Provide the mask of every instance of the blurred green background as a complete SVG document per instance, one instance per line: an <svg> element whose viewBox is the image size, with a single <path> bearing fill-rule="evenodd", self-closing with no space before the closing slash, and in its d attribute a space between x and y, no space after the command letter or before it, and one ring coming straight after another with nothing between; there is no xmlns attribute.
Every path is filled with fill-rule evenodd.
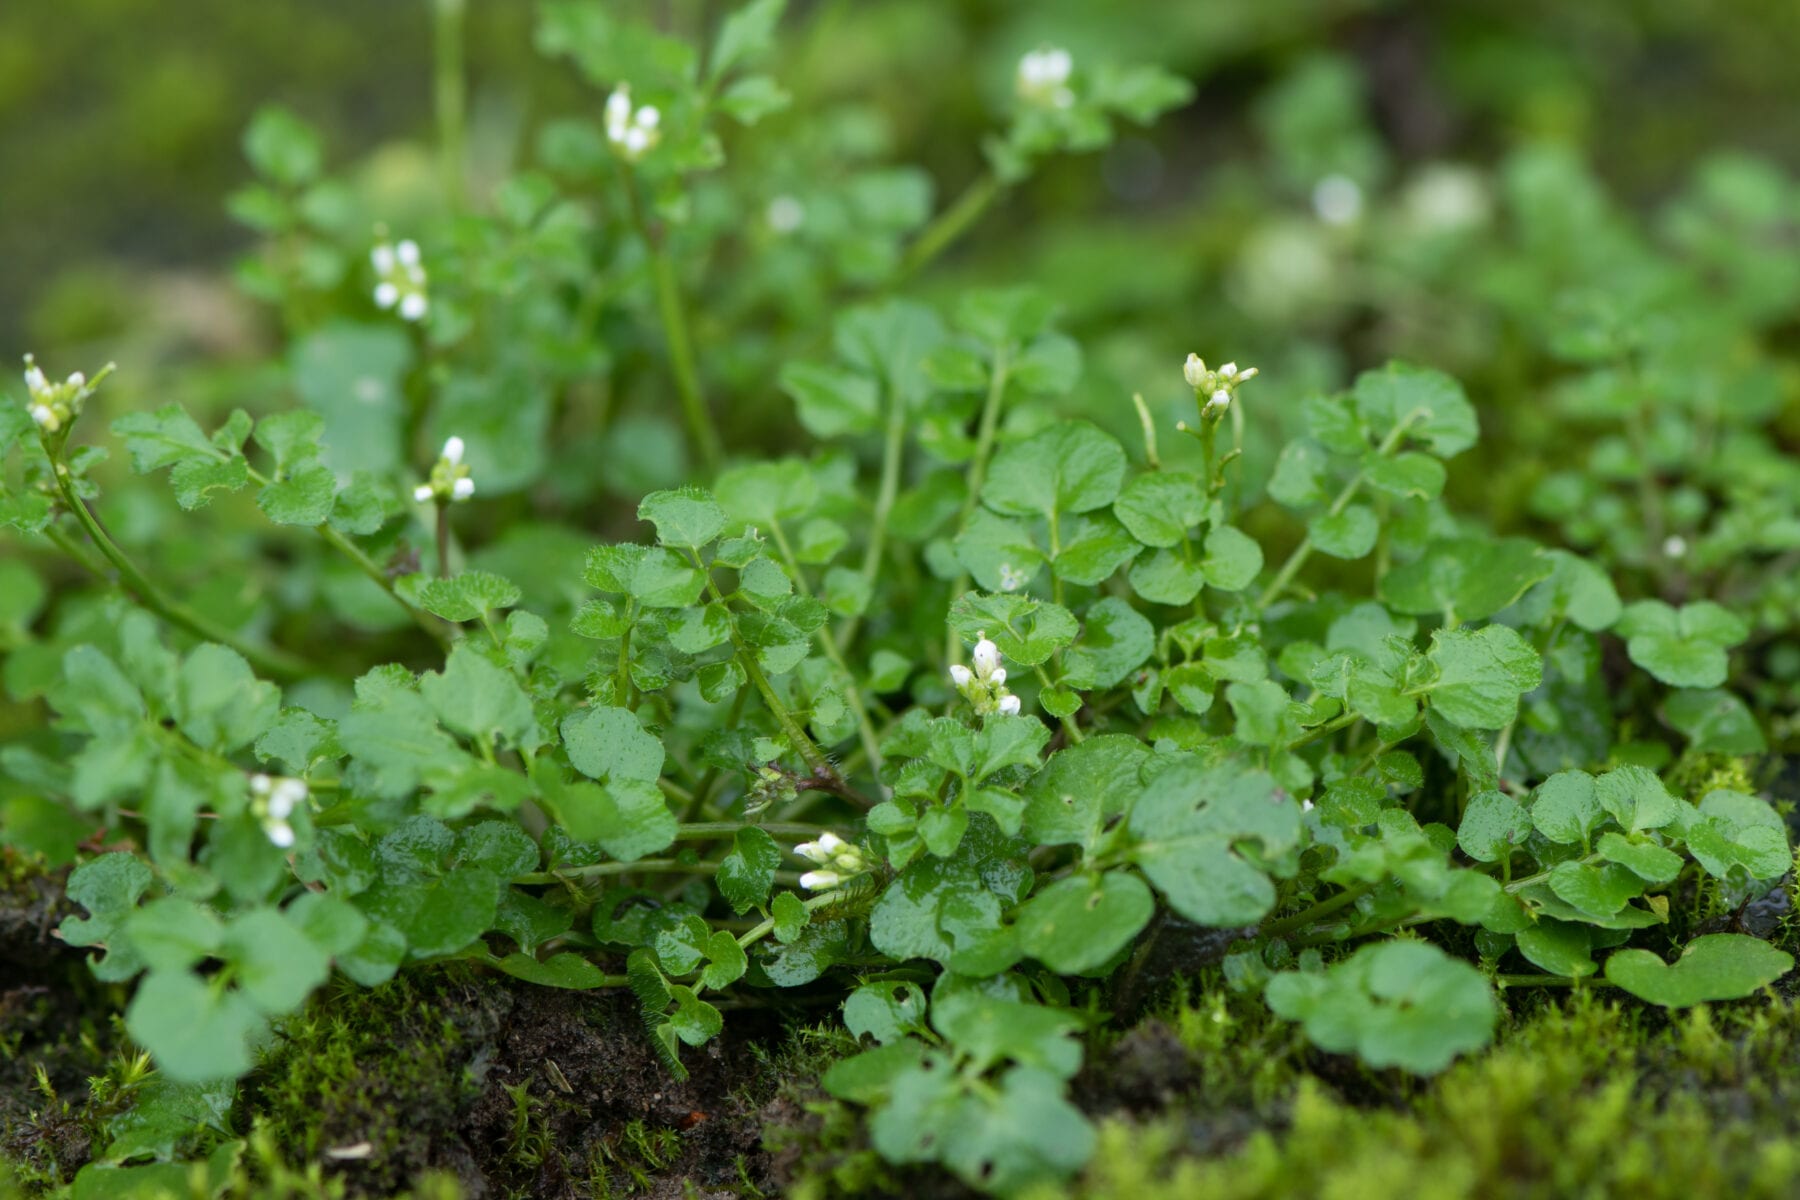
<svg viewBox="0 0 1800 1200"><path fill-rule="evenodd" d="M946 196L976 171L979 138L1019 46L1060 41L1082 58L1154 59L1198 81L1199 99L1144 138L1127 138L1100 162L1065 161L1021 203L1038 219L1076 210L1167 208L1191 198L1227 165L1274 155L1301 203L1323 168L1376 185L1413 162L1437 158L1487 164L1521 141L1553 140L1577 148L1627 201L1653 201L1673 189L1692 162L1726 146L1755 151L1791 167L1800 159L1800 114L1793 74L1800 57L1800 5L1788 0L1606 0L1602 2L1437 0L1239 0L1125 6L1104 0L932 4L915 0L798 2L787 20L802 35L782 74L801 102L842 94L878 102L895 128L895 158L927 166ZM238 138L259 105L280 102L323 129L336 165L364 159L400 174L431 147L431 0L25 0L0 7L0 344L52 351L100 345L147 324L173 334L178 346L247 352L262 341L257 311L208 283L252 237L228 218L223 198L247 178ZM533 53L531 0L467 0L472 152L477 191L529 156L532 128L549 114L592 110L598 102L566 66ZM655 8L674 31L710 27L727 5L668 0ZM983 236L990 243L1019 224L990 221Z"/></svg>

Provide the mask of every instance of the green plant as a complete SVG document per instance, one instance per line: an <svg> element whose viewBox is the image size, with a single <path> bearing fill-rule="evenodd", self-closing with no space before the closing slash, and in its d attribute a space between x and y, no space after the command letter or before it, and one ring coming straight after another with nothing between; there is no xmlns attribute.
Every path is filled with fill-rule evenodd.
<svg viewBox="0 0 1800 1200"><path fill-rule="evenodd" d="M727 149L788 102L775 76L750 69L773 51L780 0L758 0L724 19L706 52L592 2L544 4L538 43L606 92L599 121L571 117L543 130L540 159L471 212L452 166L440 225L398 242L349 221L316 136L289 115L260 114L245 141L259 178L233 210L269 238L247 279L280 310L296 407L202 424L174 402L111 422L139 475L166 471L179 509L209 509L278 565L243 565L237 594L164 582L103 510L102 447L77 439L106 372L53 385L28 359L25 401L0 409L1 521L118 587L65 605L52 632L8 660L8 690L54 711L52 724L0 751L9 778L135 844L87 858L70 877L65 942L93 949L100 979L137 982L125 1023L172 1086L214 1087L251 1070L272 1021L297 1012L335 972L372 987L410 965L463 959L548 988L631 988L667 1069L722 1032L726 1007L785 988L836 987L850 1035L876 1043L829 1068L824 1086L868 1110L872 1144L891 1163L941 1163L970 1185L1008 1195L1080 1168L1095 1138L1066 1085L1167 923L1236 931L1226 972L1323 1049L1427 1074L1490 1042L1507 988L1609 986L1667 1008L1752 996L1793 967L1787 952L1701 923L1768 891L1793 865L1783 820L1763 798L1729 786L1678 795L1634 728L1661 713L1700 749L1743 754L1764 744L1731 669L1751 625L1617 540L1592 555L1545 544L1457 505L1451 462L1478 446L1477 411L1450 375L1397 361L1306 399L1280 450L1263 441L1255 369L1189 360L1135 385L1195 401L1173 428L1144 400L1106 424L1141 427L1141 444L1067 415L1084 357L1045 290L968 287L943 306L895 295L1048 155L1104 146L1118 117L1144 123L1190 93L1171 75L1027 52L984 175L935 218L917 172L851 160L721 173ZM771 378L814 443L758 450ZM607 491L632 494L639 525L608 518L603 541L574 514ZM612 411L632 385L672 402L684 430ZM758 264L700 321L694 311L717 262ZM540 1154L530 1098L517 1090L512 1139L522 1163ZM445 162L461 163L459 92L441 86ZM749 211L798 244L767 248L731 215ZM663 1142L640 1124L628 1148L655 1167ZM1617 641L1638 669L1622 675L1603 655ZM822 302L784 293L791 272Z"/></svg>

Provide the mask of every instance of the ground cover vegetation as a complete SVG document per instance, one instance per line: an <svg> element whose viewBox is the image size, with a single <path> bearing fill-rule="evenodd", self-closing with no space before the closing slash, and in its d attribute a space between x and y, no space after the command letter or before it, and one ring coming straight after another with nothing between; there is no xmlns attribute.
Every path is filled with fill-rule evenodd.
<svg viewBox="0 0 1800 1200"><path fill-rule="evenodd" d="M1072 207L997 263L975 249L1002 212L1101 172L1129 192L1197 98L1195 83L1149 58L1033 33L975 70L982 101L958 193L900 157L878 106L796 93L808 48L856 15L765 0L680 22L588 0L545 0L532 15L535 52L574 81L568 111L535 122L508 171L485 176L464 90L462 5L435 4L437 142L415 200L391 206L296 112L265 106L249 121L231 215L255 236L235 275L275 333L267 356L137 379L135 363L27 353L0 409L0 732L3 1008L0 1177L37 1195L1364 1195L1432 1184L1446 1195L1664 1193L1675 1184L1788 1195L1800 1170L1793 1118L1792 748L1800 673L1800 381L1789 353L1800 291L1800 191L1779 165L1737 151L1708 155L1649 213L1619 202L1567 144L1525 138L1490 165L1398 161L1367 115L1369 85L1343 55L1302 55L1254 105L1261 156L1145 233ZM1186 238L1217 295L1156 254Z"/></svg>

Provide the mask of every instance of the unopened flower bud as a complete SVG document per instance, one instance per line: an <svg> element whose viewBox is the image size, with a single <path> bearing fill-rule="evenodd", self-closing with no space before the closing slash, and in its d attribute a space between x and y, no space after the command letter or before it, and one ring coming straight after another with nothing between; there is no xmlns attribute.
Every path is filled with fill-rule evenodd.
<svg viewBox="0 0 1800 1200"><path fill-rule="evenodd" d="M978 640L973 650L972 655L976 673L984 680L989 679L1000 664L1000 657L997 645L983 634L978 635Z"/></svg>
<svg viewBox="0 0 1800 1200"><path fill-rule="evenodd" d="M1198 389L1203 388L1207 374L1204 362L1197 354L1190 353L1187 357L1184 367L1184 378L1189 386Z"/></svg>
<svg viewBox="0 0 1800 1200"><path fill-rule="evenodd" d="M1010 716L1016 716L1020 714L1022 706L1021 699L1017 695L1009 694L1000 699L998 706L998 711L1001 715Z"/></svg>
<svg viewBox="0 0 1800 1200"><path fill-rule="evenodd" d="M842 878L837 871L821 870L804 873L800 878L799 882L801 887L811 891L821 891L836 888L841 884Z"/></svg>
<svg viewBox="0 0 1800 1200"><path fill-rule="evenodd" d="M965 689L971 685L974 677L970 669L962 664L952 664L949 668L949 673L954 684L959 689Z"/></svg>

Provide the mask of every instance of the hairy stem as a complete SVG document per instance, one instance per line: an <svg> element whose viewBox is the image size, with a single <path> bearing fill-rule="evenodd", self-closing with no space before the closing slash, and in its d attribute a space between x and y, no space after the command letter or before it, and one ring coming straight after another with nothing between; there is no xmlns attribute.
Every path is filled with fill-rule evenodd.
<svg viewBox="0 0 1800 1200"><path fill-rule="evenodd" d="M883 765L878 736L856 678L828 626L822 626L816 631L815 639L828 658L838 669L845 682L845 694L857 721L860 741L872 772L878 777ZM787 566L801 592L810 598L813 594L778 519L771 522L771 532Z"/></svg>
<svg viewBox="0 0 1800 1200"><path fill-rule="evenodd" d="M1303 928L1354 904L1359 900L1375 891L1378 884L1364 883L1351 886L1288 917L1263 923L1261 933L1268 937L1280 937Z"/></svg>
<svg viewBox="0 0 1800 1200"><path fill-rule="evenodd" d="M931 222L907 250L895 282L907 279L928 265L960 237L981 217L1004 190L1004 185L990 169L973 182L952 205Z"/></svg>
<svg viewBox="0 0 1800 1200"><path fill-rule="evenodd" d="M465 205L466 88L464 74L464 20L466 0L434 0L434 101L439 138L439 159L443 190L450 211L459 212Z"/></svg>
<svg viewBox="0 0 1800 1200"><path fill-rule="evenodd" d="M1284 591L1311 555L1314 546L1310 533L1302 539L1257 600L1257 609L1264 609ZM1360 470L1345 485L1329 508L1328 515L1335 516L1341 514L1358 492L1364 481L1364 474ZM1398 447L1413 418L1410 414L1397 424L1376 450L1377 457L1387 457Z"/></svg>
<svg viewBox="0 0 1800 1200"><path fill-rule="evenodd" d="M905 401L892 387L887 386L888 418L884 441L882 471L861 573L872 591L884 554L888 522L898 495L900 476L904 460ZM837 643L841 650L848 651L859 626L859 618L852 616L838 632Z"/></svg>
<svg viewBox="0 0 1800 1200"><path fill-rule="evenodd" d="M966 531L978 505L995 440L1011 363L1010 346L1000 345L995 347L990 384L978 423L976 448L968 470L967 491L956 525L957 536ZM961 638L953 630L947 635L945 660L947 664L960 663L962 655ZM968 572L960 572L949 593L953 600L965 591L969 583Z"/></svg>
<svg viewBox="0 0 1800 1200"><path fill-rule="evenodd" d="M91 542L117 573L120 585L135 595L141 605L201 640L221 644L233 649L261 673L280 678L296 678L309 672L309 663L280 649L259 647L168 596L119 548L85 504L74 492L67 470L46 442L44 449L52 458L52 472L65 507L74 515Z"/></svg>
<svg viewBox="0 0 1800 1200"><path fill-rule="evenodd" d="M624 183L631 219L649 255L657 297L658 308L678 392L691 441L709 474L716 474L723 459L722 442L702 392L692 342L674 264L663 240L651 228L638 193L635 175L628 167L624 171Z"/></svg>

